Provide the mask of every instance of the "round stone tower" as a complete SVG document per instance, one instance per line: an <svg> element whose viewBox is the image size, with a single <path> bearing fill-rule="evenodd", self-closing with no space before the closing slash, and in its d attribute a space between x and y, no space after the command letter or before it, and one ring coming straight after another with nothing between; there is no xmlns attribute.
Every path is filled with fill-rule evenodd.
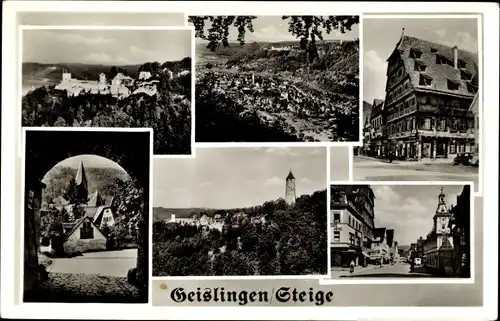
<svg viewBox="0 0 500 321"><path fill-rule="evenodd" d="M295 203L296 199L295 176L293 175L291 170L286 178L285 195L285 200L287 204L292 205Z"/></svg>

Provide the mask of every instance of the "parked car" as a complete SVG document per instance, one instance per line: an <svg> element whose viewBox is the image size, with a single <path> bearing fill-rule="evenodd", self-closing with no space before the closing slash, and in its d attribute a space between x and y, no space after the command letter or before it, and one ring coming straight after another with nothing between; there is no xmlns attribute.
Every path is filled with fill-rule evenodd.
<svg viewBox="0 0 500 321"><path fill-rule="evenodd" d="M474 153L460 153L454 158L453 163L453 165L470 165L474 155L472 154Z"/></svg>

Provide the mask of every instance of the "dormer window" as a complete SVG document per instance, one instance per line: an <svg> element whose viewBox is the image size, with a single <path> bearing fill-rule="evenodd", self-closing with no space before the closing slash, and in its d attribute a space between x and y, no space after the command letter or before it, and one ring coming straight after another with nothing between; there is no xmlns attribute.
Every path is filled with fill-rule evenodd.
<svg viewBox="0 0 500 321"><path fill-rule="evenodd" d="M461 70L461 79L466 81L470 81L472 78L472 74L464 70Z"/></svg>
<svg viewBox="0 0 500 321"><path fill-rule="evenodd" d="M471 84L472 83L467 83L467 89L469 93L476 94L477 92L477 87Z"/></svg>
<svg viewBox="0 0 500 321"><path fill-rule="evenodd" d="M430 51L432 53L436 53L438 50L435 48L431 48Z"/></svg>
<svg viewBox="0 0 500 321"><path fill-rule="evenodd" d="M426 71L426 65L419 61L415 61L414 69L415 71L424 72Z"/></svg>
<svg viewBox="0 0 500 321"><path fill-rule="evenodd" d="M447 88L450 90L458 90L459 88L459 84L456 82L449 79L447 79Z"/></svg>
<svg viewBox="0 0 500 321"><path fill-rule="evenodd" d="M453 65L451 61L445 57L441 55L437 54L436 55L436 64L450 65L451 66Z"/></svg>
<svg viewBox="0 0 500 321"><path fill-rule="evenodd" d="M431 86L432 84L432 77L428 76L429 75L420 74L419 85L422 86Z"/></svg>
<svg viewBox="0 0 500 321"><path fill-rule="evenodd" d="M465 69L467 65L466 62L460 59L458 61L458 68L464 69L464 67Z"/></svg>
<svg viewBox="0 0 500 321"><path fill-rule="evenodd" d="M410 58L416 59L420 59L422 54L422 52L418 49L413 49L413 47L410 51Z"/></svg>

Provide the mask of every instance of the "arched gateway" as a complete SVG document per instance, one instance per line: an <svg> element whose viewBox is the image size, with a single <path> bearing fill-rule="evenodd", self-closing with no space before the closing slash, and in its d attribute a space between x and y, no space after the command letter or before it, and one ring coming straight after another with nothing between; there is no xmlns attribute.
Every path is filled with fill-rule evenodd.
<svg viewBox="0 0 500 321"><path fill-rule="evenodd" d="M37 289L40 284L38 254L40 235L40 215L42 191L45 186L42 182L43 178L50 169L61 161L70 157L85 154L91 154L104 157L117 163L133 178L137 179L144 190L144 208L138 226L137 282L139 287L147 293L148 283L148 247L149 188L150 159L151 155L150 142L152 138L151 131L147 130L130 132L102 131L47 130L27 129L25 139L25 158L24 237L24 294Z"/></svg>

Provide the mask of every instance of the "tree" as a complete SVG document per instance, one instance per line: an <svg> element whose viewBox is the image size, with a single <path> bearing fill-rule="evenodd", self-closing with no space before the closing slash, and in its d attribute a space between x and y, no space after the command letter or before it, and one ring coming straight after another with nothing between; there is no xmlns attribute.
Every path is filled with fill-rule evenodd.
<svg viewBox="0 0 500 321"><path fill-rule="evenodd" d="M352 26L359 23L359 16L282 16L282 20L288 20L289 28L289 32L300 39L300 46L308 55L309 62L313 62L318 57L317 40L323 40L323 32L330 34L333 30L337 30L344 34L347 30L351 30ZM241 45L245 44L245 35L247 31L253 32L253 25L252 21L258 17L255 16L189 16L189 22L193 23L195 30L195 37L209 41L207 48L212 51L221 47L228 48L229 44L228 37L230 33L228 29L232 26L238 29L238 41ZM205 25L206 21L211 22L205 33Z"/></svg>

